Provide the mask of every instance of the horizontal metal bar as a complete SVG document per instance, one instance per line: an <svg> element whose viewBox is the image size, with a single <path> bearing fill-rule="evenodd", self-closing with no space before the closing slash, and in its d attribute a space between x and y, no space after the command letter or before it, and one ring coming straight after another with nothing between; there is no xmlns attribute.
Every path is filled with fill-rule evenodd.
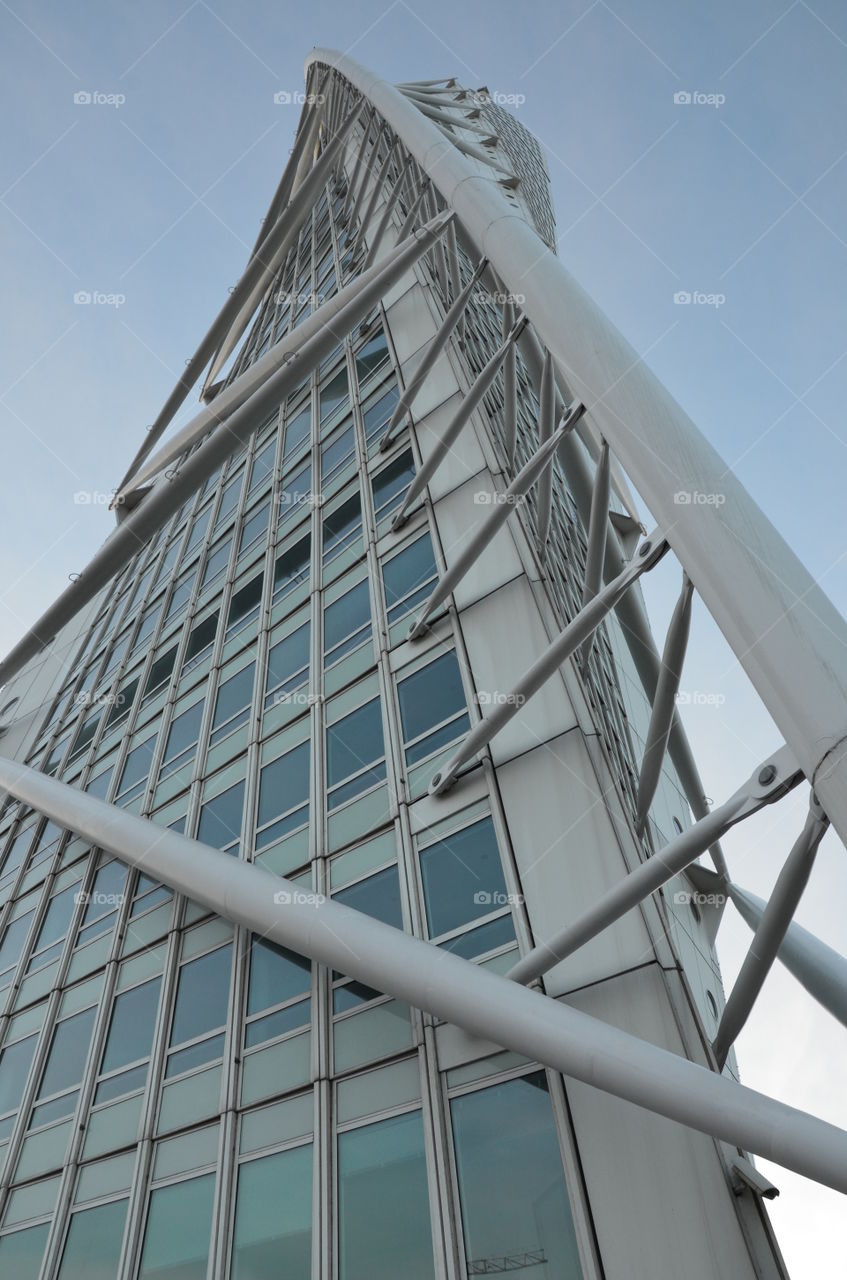
<svg viewBox="0 0 847 1280"><path fill-rule="evenodd" d="M0 785L25 803L123 861L240 926L494 1043L634 1104L752 1152L847 1193L847 1133L546 996L505 980L501 976L321 895L304 894L300 885L101 801L58 780L0 758Z"/></svg>
<svg viewBox="0 0 847 1280"><path fill-rule="evenodd" d="M719 1067L723 1067L730 1049L743 1028L772 966L807 883L821 841L829 826L827 819L812 793L810 797L810 809L802 831L782 868L725 1006L713 1044L713 1048Z"/></svg>
<svg viewBox="0 0 847 1280"><path fill-rule="evenodd" d="M654 532L641 547L636 558L619 577L577 614L548 648L532 665L513 689L492 712L473 727L447 765L434 776L430 784L431 794L440 794L453 785L461 768L469 761L512 719L519 713L525 704L559 669L564 662L605 618L618 601L642 574L657 564L667 550L667 542L658 530Z"/></svg>
<svg viewBox="0 0 847 1280"><path fill-rule="evenodd" d="M171 476L163 477L135 510L120 524L78 577L47 610L0 664L0 686L8 680L32 657L48 645L59 629L106 585L164 523L259 426L263 414L269 413L364 319L383 294L435 245L453 215L447 212L420 229L375 270L366 288L358 278L350 287L349 303L335 314L332 324L322 324L287 363L270 376Z"/></svg>
<svg viewBox="0 0 847 1280"><path fill-rule="evenodd" d="M607 928L691 864L738 822L779 799L800 782L802 776L790 749L783 747L756 769L749 779L723 804L677 837L656 854L627 875L577 919L566 926L550 939L541 943L519 961L506 975L515 981L525 983L534 980Z"/></svg>

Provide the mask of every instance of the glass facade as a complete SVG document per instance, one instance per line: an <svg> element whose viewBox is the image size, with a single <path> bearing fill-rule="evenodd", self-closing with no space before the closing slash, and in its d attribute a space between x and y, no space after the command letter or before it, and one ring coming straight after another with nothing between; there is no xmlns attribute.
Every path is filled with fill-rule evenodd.
<svg viewBox="0 0 847 1280"><path fill-rule="evenodd" d="M575 1242L591 1229L577 1178L562 1079L508 1053L448 1064L436 1049L449 1028L378 991L233 926L11 801L0 814L0 1275L37 1279L198 1280L202 1277L412 1280L526 1269L550 1280L576 1280L588 1271ZM406 422L386 454L378 449L401 388L390 322L380 305L276 409L104 592L70 670L46 712L27 762L70 784L430 942L503 973L530 936L509 831L493 774L478 774L472 795L456 790L434 820L419 817L429 781L471 725L476 688L460 632L448 614L412 649L405 631L445 565L431 500L419 502L400 536L389 529L421 458ZM342 172L316 198L227 377L233 380L362 270L366 253ZM631 699L619 680L613 621L595 645L584 688L599 733L619 765L624 801L634 801ZM549 588L553 607L566 619L578 606L586 543L563 477L556 475ZM485 300L473 302L452 356L472 378L500 340L501 312ZM518 462L532 449L538 400L521 360ZM502 392L496 384L483 405L493 448L503 458ZM433 299L448 302L437 254L418 267ZM520 515L532 532L536 509L529 501ZM403 194L393 216L401 223L411 202ZM385 180L392 186L401 171L399 152Z"/></svg>

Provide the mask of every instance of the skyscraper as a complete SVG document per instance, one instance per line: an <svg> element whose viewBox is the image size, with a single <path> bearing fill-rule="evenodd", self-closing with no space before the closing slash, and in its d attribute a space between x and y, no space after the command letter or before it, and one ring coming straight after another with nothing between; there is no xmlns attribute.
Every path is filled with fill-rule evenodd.
<svg viewBox="0 0 847 1280"><path fill-rule="evenodd" d="M447 79L391 87L346 57L314 52L295 144L246 269L116 488L116 529L89 566L3 663L0 847L0 1276L139 1280L456 1278L516 1271L545 1279L785 1275L762 1202L773 1190L751 1162L757 1152L845 1190L847 1135L739 1085L731 1046L775 951L840 1016L827 956L788 922L828 819L844 834L845 625L707 444L557 262L548 175L537 142L491 94ZM674 708L695 588L765 699L787 743L712 812ZM767 910L731 883L719 841L730 826L807 778L817 795ZM728 894L759 930L750 960L726 1003L713 943ZM680 559L680 600L658 652L637 581L668 553ZM165 434L200 378L202 407L186 425ZM636 483L659 525L646 534L626 479Z"/></svg>

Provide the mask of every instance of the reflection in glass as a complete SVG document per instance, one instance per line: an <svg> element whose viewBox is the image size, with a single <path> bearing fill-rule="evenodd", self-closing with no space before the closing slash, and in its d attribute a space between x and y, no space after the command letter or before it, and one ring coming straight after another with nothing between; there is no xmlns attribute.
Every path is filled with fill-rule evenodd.
<svg viewBox="0 0 847 1280"><path fill-rule="evenodd" d="M481 1272L486 1261L526 1256L534 1258L533 1277L539 1280L580 1280L581 1271L545 1072L537 1073L455 1098L451 1105L454 1140L468 1270L472 1274Z"/></svg>

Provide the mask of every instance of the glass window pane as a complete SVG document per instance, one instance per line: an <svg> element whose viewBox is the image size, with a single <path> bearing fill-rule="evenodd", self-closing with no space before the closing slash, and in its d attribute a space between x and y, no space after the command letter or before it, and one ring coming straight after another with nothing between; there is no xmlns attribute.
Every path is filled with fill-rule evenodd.
<svg viewBox="0 0 847 1280"><path fill-rule="evenodd" d="M264 574L260 573L232 594L227 619L227 627L231 630L237 624L257 615L261 604L263 590Z"/></svg>
<svg viewBox="0 0 847 1280"><path fill-rule="evenodd" d="M310 623L305 624L272 646L268 653L267 670L266 693L286 692L303 684L308 678Z"/></svg>
<svg viewBox="0 0 847 1280"><path fill-rule="evenodd" d="M365 409L363 414L366 438L369 443L376 434L381 434L388 423L399 399L399 392L396 384L387 389L378 399Z"/></svg>
<svg viewBox="0 0 847 1280"><path fill-rule="evenodd" d="M260 540L267 531L270 513L270 503L268 499L256 511L245 520L241 532L239 544L239 555L244 551Z"/></svg>
<svg viewBox="0 0 847 1280"><path fill-rule="evenodd" d="M308 404L295 417L286 423L283 459L290 457L310 435L311 425L311 409Z"/></svg>
<svg viewBox="0 0 847 1280"><path fill-rule="evenodd" d="M201 700L176 717L171 723L163 755L161 773L164 778L171 770L166 767L175 762L174 768L186 763L192 758L197 744L205 704Z"/></svg>
<svg viewBox="0 0 847 1280"><path fill-rule="evenodd" d="M3 1236L0 1240L0 1274L19 1280L38 1280L40 1270L50 1224L48 1223Z"/></svg>
<svg viewBox="0 0 847 1280"><path fill-rule="evenodd" d="M431 592L437 572L429 535L426 534L383 565L383 579L389 622L394 622L422 602Z"/></svg>
<svg viewBox="0 0 847 1280"><path fill-rule="evenodd" d="M96 1013L95 1006L57 1023L38 1095L43 1098L78 1085L81 1081Z"/></svg>
<svg viewBox="0 0 847 1280"><path fill-rule="evenodd" d="M308 817L310 743L306 741L262 769L260 776L258 815L258 826L265 829L257 836L256 845L260 847L301 825ZM269 826L264 826L276 818L280 819Z"/></svg>
<svg viewBox="0 0 847 1280"><path fill-rule="evenodd" d="M288 949L267 940L252 936L251 941L250 975L247 1010L248 1016L277 1005L309 991L311 983L311 964L309 960Z"/></svg>
<svg viewBox="0 0 847 1280"><path fill-rule="evenodd" d="M373 488L375 516L379 521L397 507L415 475L413 456L408 450L376 474L373 479Z"/></svg>
<svg viewBox="0 0 847 1280"><path fill-rule="evenodd" d="M333 894L334 900L399 929L403 929L398 870L396 864Z"/></svg>
<svg viewBox="0 0 847 1280"><path fill-rule="evenodd" d="M237 844L241 836L245 784L242 780L204 804L200 813L197 836L198 841L224 851L237 852Z"/></svg>
<svg viewBox="0 0 847 1280"><path fill-rule="evenodd" d="M279 497L279 525L291 517L298 514L304 514L311 498L312 488L312 475L311 464L308 463L293 475L284 480Z"/></svg>
<svg viewBox="0 0 847 1280"><path fill-rule="evenodd" d="M231 961L231 944L183 964L180 968L176 1002L170 1042L173 1046L218 1029L225 1024L228 1004Z"/></svg>
<svg viewBox="0 0 847 1280"><path fill-rule="evenodd" d="M384 757L384 742L379 698L377 697L347 715L327 729L327 771L328 787L332 787L369 766L373 766ZM385 777L384 763L370 768L362 775L356 790L362 790ZM356 793L345 790L344 799Z"/></svg>
<svg viewBox="0 0 847 1280"><path fill-rule="evenodd" d="M238 1180L231 1280L282 1280L285 1276L295 1280L306 1280L311 1274L312 1165L312 1144L262 1158L240 1166Z"/></svg>
<svg viewBox="0 0 847 1280"><path fill-rule="evenodd" d="M124 1199L75 1213L72 1218L57 1280L113 1280L118 1273L123 1233L128 1201Z"/></svg>
<svg viewBox="0 0 847 1280"><path fill-rule="evenodd" d="M16 1109L19 1105L28 1076L38 1038L36 1034L9 1045L0 1054L0 1116Z"/></svg>
<svg viewBox="0 0 847 1280"><path fill-rule="evenodd" d="M187 669L189 662L203 652L213 644L217 628L218 612L214 613L205 618L192 629L189 635L183 667L184 672Z"/></svg>
<svg viewBox="0 0 847 1280"><path fill-rule="evenodd" d="M435 726L452 717L458 717L447 727L446 734L431 734L419 745L406 753L407 763L421 758L465 731L469 724L464 692L455 652L451 650L398 683L398 689L401 717L405 742L410 743Z"/></svg>
<svg viewBox="0 0 847 1280"><path fill-rule="evenodd" d="M221 684L218 690L212 726L214 738L214 730L228 721L238 713L250 707L252 699L255 663L251 663Z"/></svg>
<svg viewBox="0 0 847 1280"><path fill-rule="evenodd" d="M54 896L50 901L36 941L34 950L38 952L65 937L73 914L80 888L79 883L70 886Z"/></svg>
<svg viewBox="0 0 847 1280"><path fill-rule="evenodd" d="M311 552L311 537L308 533L306 536L280 555L276 560L274 574L274 604L288 592L309 576Z"/></svg>
<svg viewBox="0 0 847 1280"><path fill-rule="evenodd" d="M453 834L421 851L420 862L430 937L437 937L472 920L490 913L507 902L507 890L492 819L487 818Z"/></svg>
<svg viewBox="0 0 847 1280"><path fill-rule="evenodd" d="M384 333L381 329L377 334L371 337L365 345L356 353L355 360L360 383L387 361L388 357L387 339Z"/></svg>
<svg viewBox="0 0 847 1280"><path fill-rule="evenodd" d="M423 1130L420 1112L413 1112L340 1134L338 1140L339 1280L431 1280L434 1274Z"/></svg>
<svg viewBox="0 0 847 1280"><path fill-rule="evenodd" d="M453 1099L451 1109L468 1270L472 1273L482 1270L482 1261L528 1255L539 1255L531 1273L540 1280L579 1280L581 1272L554 1121L544 1072L537 1073Z"/></svg>
<svg viewBox="0 0 847 1280"><path fill-rule="evenodd" d="M323 552L324 562L354 541L361 531L361 502L359 493L355 493L325 518L323 524Z"/></svg>
<svg viewBox="0 0 847 1280"><path fill-rule="evenodd" d="M215 1175L210 1174L154 1190L150 1199L139 1280L205 1280L210 1246Z"/></svg>
<svg viewBox="0 0 847 1280"><path fill-rule="evenodd" d="M119 995L115 999L101 1070L101 1075L150 1056L158 1006L161 977L152 980Z"/></svg>
<svg viewBox="0 0 847 1280"><path fill-rule="evenodd" d="M322 422L345 402L348 398L349 391L348 386L348 378L346 365L342 365L330 380L320 390L321 421Z"/></svg>
<svg viewBox="0 0 847 1280"><path fill-rule="evenodd" d="M324 650L328 664L338 659L368 638L370 631L370 596L368 579L364 579L343 596L324 609Z"/></svg>

